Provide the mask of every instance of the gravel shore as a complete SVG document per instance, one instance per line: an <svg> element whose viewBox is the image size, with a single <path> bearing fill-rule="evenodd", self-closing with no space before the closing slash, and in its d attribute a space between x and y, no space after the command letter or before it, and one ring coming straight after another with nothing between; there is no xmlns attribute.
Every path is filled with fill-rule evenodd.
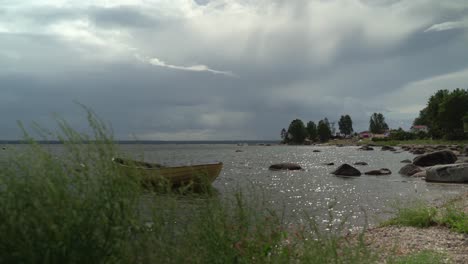
<svg viewBox="0 0 468 264"><path fill-rule="evenodd" d="M375 228L367 231L365 237L365 241L368 247L376 252L379 252L379 258L383 264L390 256L401 256L419 252L425 250L429 250L442 253L447 256L446 263L468 263L468 235L454 232L445 227L437 227L423 228L389 226L387 227Z"/></svg>
<svg viewBox="0 0 468 264"><path fill-rule="evenodd" d="M435 226L427 228L423 228L394 226L387 226L371 228L367 230L364 237L366 245L372 250L379 253L379 258L381 263L386 263L386 260L393 256L401 256L419 252L425 250L429 250L441 253L446 256L445 263L468 263L468 234L463 234L452 231L447 227L443 226ZM451 201L457 207L468 213L468 192ZM355 239L355 235L351 235L349 239ZM442 205L436 205L438 208Z"/></svg>

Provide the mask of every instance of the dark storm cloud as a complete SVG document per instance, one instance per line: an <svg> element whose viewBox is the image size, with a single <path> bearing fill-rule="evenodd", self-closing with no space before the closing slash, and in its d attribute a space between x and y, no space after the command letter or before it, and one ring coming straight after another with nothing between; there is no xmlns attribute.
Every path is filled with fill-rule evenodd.
<svg viewBox="0 0 468 264"><path fill-rule="evenodd" d="M127 139L133 136L143 139L278 139L280 130L296 118L316 122L325 117L334 122L343 114L351 114L357 131L367 129L369 114L379 111L384 112L391 127L407 126L436 85L454 84L463 79L468 68L467 30L460 26L453 30L428 31L432 26L450 21L464 21L467 17L465 9L455 5L463 2L451 2L454 6L445 7L437 1L420 4L410 1L315 1L309 7L309 1L268 1L259 6L253 1L200 1L196 3L174 0L150 4L143 2L132 5L84 5L37 8L25 7L13 13L8 8L9 21L0 19L0 66L7 70L0 72L0 138L17 138L16 120L45 122L46 126L52 126L51 113L55 112L82 128L84 116L74 100L93 108L104 120L111 122L118 138ZM393 91L403 91L401 101ZM343 8L353 14L342 13Z"/></svg>

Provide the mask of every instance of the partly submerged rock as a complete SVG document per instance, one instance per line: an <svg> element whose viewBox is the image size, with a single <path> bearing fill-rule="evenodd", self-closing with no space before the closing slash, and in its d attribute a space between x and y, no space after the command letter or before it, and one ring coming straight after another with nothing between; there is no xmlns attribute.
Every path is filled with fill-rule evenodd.
<svg viewBox="0 0 468 264"><path fill-rule="evenodd" d="M426 153L427 152L423 149L416 149L409 151L413 154L418 155Z"/></svg>
<svg viewBox="0 0 468 264"><path fill-rule="evenodd" d="M335 165L335 163L331 162L329 163L325 163L325 165L330 166Z"/></svg>
<svg viewBox="0 0 468 264"><path fill-rule="evenodd" d="M361 174L361 172L355 168L348 164L344 164L340 166L337 169L330 173L339 176L360 176Z"/></svg>
<svg viewBox="0 0 468 264"><path fill-rule="evenodd" d="M270 170L301 170L302 168L301 166L295 163L277 163L279 164L274 164L269 167Z"/></svg>
<svg viewBox="0 0 468 264"><path fill-rule="evenodd" d="M384 151L396 151L396 149L394 147L390 146L382 146L381 150Z"/></svg>
<svg viewBox="0 0 468 264"><path fill-rule="evenodd" d="M318 150L313 150L312 152L313 152L317 153L322 151Z"/></svg>
<svg viewBox="0 0 468 264"><path fill-rule="evenodd" d="M426 170L422 170L422 171L416 173L412 175L412 177L419 178L425 178L427 176L427 172Z"/></svg>
<svg viewBox="0 0 468 264"><path fill-rule="evenodd" d="M413 164L408 164L404 166L399 170L399 174L406 176L411 176L415 174L416 173L423 171L423 169Z"/></svg>
<svg viewBox="0 0 468 264"><path fill-rule="evenodd" d="M408 159L404 159L406 160L402 160L401 163L412 163L412 161Z"/></svg>
<svg viewBox="0 0 468 264"><path fill-rule="evenodd" d="M358 165L365 166L369 164L365 162L364 162L356 162L352 165Z"/></svg>
<svg viewBox="0 0 468 264"><path fill-rule="evenodd" d="M438 151L422 155L414 158L413 163L415 165L424 167L431 166L449 164L453 164L457 160L457 156L451 151L445 150L443 151Z"/></svg>
<svg viewBox="0 0 468 264"><path fill-rule="evenodd" d="M444 165L433 166L427 170L426 181L431 182L459 183L468 183L468 163L464 163L460 164L456 164Z"/></svg>
<svg viewBox="0 0 468 264"><path fill-rule="evenodd" d="M386 168L382 168L378 170L372 170L364 173L367 175L373 175L377 176L382 175L390 175L392 172L388 169Z"/></svg>
<svg viewBox="0 0 468 264"><path fill-rule="evenodd" d="M367 151L375 150L373 148L367 145L365 145L363 146L357 149Z"/></svg>

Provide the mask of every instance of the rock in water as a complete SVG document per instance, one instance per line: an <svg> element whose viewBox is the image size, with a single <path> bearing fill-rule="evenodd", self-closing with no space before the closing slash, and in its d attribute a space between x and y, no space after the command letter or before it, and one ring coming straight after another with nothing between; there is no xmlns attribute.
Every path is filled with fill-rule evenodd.
<svg viewBox="0 0 468 264"><path fill-rule="evenodd" d="M423 171L423 169L413 164L408 164L404 166L399 170L399 174L406 176L411 176L415 174L416 173Z"/></svg>
<svg viewBox="0 0 468 264"><path fill-rule="evenodd" d="M360 146L359 150L369 151L374 150L373 148L367 145L365 145L361 147Z"/></svg>
<svg viewBox="0 0 468 264"><path fill-rule="evenodd" d="M386 168L382 168L378 170L372 170L364 173L367 175L373 175L377 176L382 175L390 175L392 172L388 169Z"/></svg>
<svg viewBox="0 0 468 264"><path fill-rule="evenodd" d="M426 181L431 182L459 183L468 183L468 163L459 164L441 165L431 167L427 171L426 177Z"/></svg>
<svg viewBox="0 0 468 264"><path fill-rule="evenodd" d="M344 164L340 166L334 171L330 173L339 176L360 176L361 174L361 172L355 168L348 164Z"/></svg>
<svg viewBox="0 0 468 264"><path fill-rule="evenodd" d="M406 160L402 160L401 163L412 163L412 161L408 159L404 159Z"/></svg>
<svg viewBox="0 0 468 264"><path fill-rule="evenodd" d="M414 158L413 163L415 165L424 167L431 166L447 164L454 164L457 159L456 155L451 151L445 150L443 151L438 151L422 155Z"/></svg>
<svg viewBox="0 0 468 264"><path fill-rule="evenodd" d="M365 162L364 162L356 162L352 165L360 165L365 166L369 164Z"/></svg>
<svg viewBox="0 0 468 264"><path fill-rule="evenodd" d="M279 164L274 164L269 167L270 170L300 170L303 168L299 165L294 163L277 163Z"/></svg>
<svg viewBox="0 0 468 264"><path fill-rule="evenodd" d="M382 146L381 150L384 151L396 151L396 149L394 147L390 146Z"/></svg>

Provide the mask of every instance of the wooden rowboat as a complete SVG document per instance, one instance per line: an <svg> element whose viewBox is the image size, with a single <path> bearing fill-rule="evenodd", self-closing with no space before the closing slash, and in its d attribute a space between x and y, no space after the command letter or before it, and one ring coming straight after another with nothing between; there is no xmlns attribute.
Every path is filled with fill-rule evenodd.
<svg viewBox="0 0 468 264"><path fill-rule="evenodd" d="M210 164L204 164L184 166L166 167L159 164L124 159L118 158L114 158L113 161L120 166L124 172L130 175L136 175L142 178L145 185L149 183L153 185L169 184L173 187L189 186L191 185L195 187L208 186L218 177L222 168L223 164L222 162Z"/></svg>

